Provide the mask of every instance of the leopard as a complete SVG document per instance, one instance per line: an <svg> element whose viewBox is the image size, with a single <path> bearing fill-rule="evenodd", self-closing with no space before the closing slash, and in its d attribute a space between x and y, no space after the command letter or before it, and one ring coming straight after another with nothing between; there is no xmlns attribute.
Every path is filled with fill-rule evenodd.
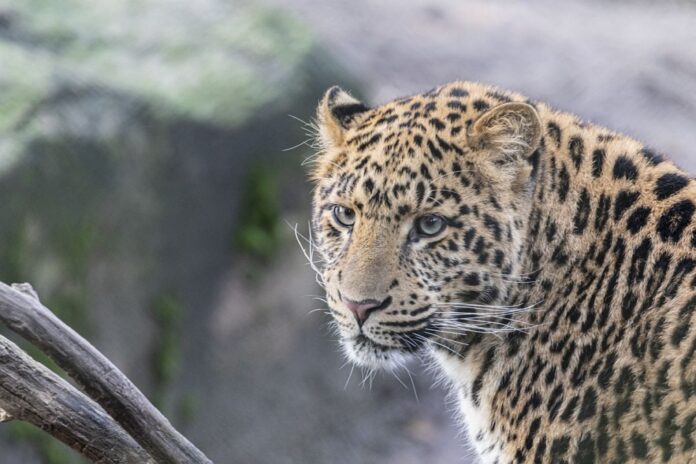
<svg viewBox="0 0 696 464"><path fill-rule="evenodd" d="M468 440L482 463L557 463L696 462L696 221L696 183L662 153L629 136L596 125L518 93L475 82L456 81L423 93L370 107L336 85L325 93L316 111L317 149L308 174L313 185L311 222L312 244L318 255L316 269L343 352L354 364L371 369L397 369L414 356L430 360L450 386Z"/></svg>

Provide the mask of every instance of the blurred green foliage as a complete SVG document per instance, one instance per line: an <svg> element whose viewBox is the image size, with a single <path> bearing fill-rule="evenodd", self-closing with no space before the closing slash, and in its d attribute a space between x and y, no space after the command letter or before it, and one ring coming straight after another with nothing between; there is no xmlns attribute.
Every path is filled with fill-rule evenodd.
<svg viewBox="0 0 696 464"><path fill-rule="evenodd" d="M88 316L86 286L89 258L94 240L94 228L84 221L76 227L63 227L51 237L55 242L53 249L57 251L61 265L65 272L65 278L56 289L44 299L44 303L64 322L83 335L88 331ZM32 424L17 421L9 424L8 429L9 436L12 440L29 444L36 450L45 464L76 464L88 462L68 447ZM27 236L29 232L25 220L18 220L9 234L9 239L1 249L0 258L3 265L0 274L0 278L7 282L23 282L29 280L25 261L27 253ZM31 344L24 342L19 342L22 349L33 358L61 376L66 377L65 373L47 356Z"/></svg>
<svg viewBox="0 0 696 464"><path fill-rule="evenodd" d="M23 271L23 264L22 259L26 236L23 225L20 223L10 231L5 246L0 248L0 278L6 282L21 282Z"/></svg>
<svg viewBox="0 0 696 464"><path fill-rule="evenodd" d="M189 393L183 396L180 400L177 406L177 414L178 426L185 427L191 423L195 417L197 413L199 406L196 397Z"/></svg>
<svg viewBox="0 0 696 464"><path fill-rule="evenodd" d="M31 444L39 454L43 460L45 464L78 464L82 463L86 464L88 461L82 458L65 445L31 424L24 422L12 422L9 428L9 435L11 439Z"/></svg>
<svg viewBox="0 0 696 464"><path fill-rule="evenodd" d="M242 212L235 240L236 248L243 252L265 260L270 259L277 251L281 242L280 209L278 182L274 171L266 166L257 166L251 170L248 179L242 207Z"/></svg>
<svg viewBox="0 0 696 464"><path fill-rule="evenodd" d="M24 40L0 40L0 54L3 58L3 71L0 75L0 131L13 130L26 113L55 88L55 78L68 75L80 82L93 83L147 99L166 117L182 113L201 121L217 121L227 125L242 124L260 107L274 104L305 84L306 75L295 73L297 64L306 58L314 45L310 31L300 22L281 12L253 4L184 2L171 3L165 0L136 1L94 0L0 0L0 11L12 12ZM274 72L259 72L265 62L272 62ZM277 85L280 75L284 85Z"/></svg>
<svg viewBox="0 0 696 464"><path fill-rule="evenodd" d="M158 327L152 357L152 367L154 379L154 387L153 402L160 410L164 409L167 391L180 367L181 357L180 339L182 330L182 320L184 313L181 303L171 294L167 293L157 296L152 305L152 314Z"/></svg>

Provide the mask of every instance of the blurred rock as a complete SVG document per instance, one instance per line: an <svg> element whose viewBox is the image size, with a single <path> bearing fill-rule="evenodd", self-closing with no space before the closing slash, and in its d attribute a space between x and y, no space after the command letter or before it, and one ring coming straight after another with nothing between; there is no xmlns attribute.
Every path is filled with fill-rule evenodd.
<svg viewBox="0 0 696 464"><path fill-rule="evenodd" d="M460 79L478 81L517 91L593 122L633 136L669 155L684 169L696 173L696 158L693 154L696 143L696 46L696 2L689 0L670 0L659 2L620 0L601 2L593 0L574 0L561 3L548 0L517 2L501 0L410 0L407 7L402 0L371 1L367 0L261 0L264 4L280 7L309 23L337 60L357 75L368 88L373 103L421 92L440 84Z"/></svg>
<svg viewBox="0 0 696 464"><path fill-rule="evenodd" d="M209 336L206 317L217 289L232 261L234 237L240 210L255 205L242 205L248 169L263 162L275 167L298 166L288 171L298 179L300 158L280 152L304 139L301 125L287 114L310 115L323 89L341 80L303 24L270 10L219 0L189 1L41 0L0 0L0 271L0 280L31 281L47 305L90 340L169 411L179 406L174 393L160 394L163 381L173 382L172 371L197 377L196 366L172 367L172 363L191 361ZM3 464L28 461L6 454L3 442Z"/></svg>

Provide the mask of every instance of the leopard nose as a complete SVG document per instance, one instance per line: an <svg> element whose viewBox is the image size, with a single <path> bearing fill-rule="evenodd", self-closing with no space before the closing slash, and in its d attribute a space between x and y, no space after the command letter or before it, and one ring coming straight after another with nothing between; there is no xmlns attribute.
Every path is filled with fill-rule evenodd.
<svg viewBox="0 0 696 464"><path fill-rule="evenodd" d="M372 299L366 299L359 301L354 301L342 295L342 302L353 314L360 327L364 324L368 317L373 313L379 310L384 309L391 304L392 298L388 297L382 300Z"/></svg>

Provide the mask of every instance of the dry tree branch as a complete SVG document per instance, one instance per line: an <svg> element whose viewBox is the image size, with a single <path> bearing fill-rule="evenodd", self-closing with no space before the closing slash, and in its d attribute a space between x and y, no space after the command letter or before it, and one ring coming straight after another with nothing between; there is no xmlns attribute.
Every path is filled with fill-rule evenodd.
<svg viewBox="0 0 696 464"><path fill-rule="evenodd" d="M28 422L46 431L93 461L99 463L150 463L154 462L144 450L98 405L50 370L31 358L12 342L0 336L0 420L20 420Z"/></svg>
<svg viewBox="0 0 696 464"><path fill-rule="evenodd" d="M177 431L124 374L88 342L60 320L47 308L40 303L36 294L29 284L15 284L11 287L0 281L0 320L11 330L20 335L47 355L84 389L88 396L104 408L109 414L158 464L213 464L206 456ZM11 416L19 418L15 409L0 403L0 408ZM0 377L0 388L4 388L6 382L13 379ZM82 408L82 403L70 405L76 409ZM138 460L122 462L148 462Z"/></svg>

